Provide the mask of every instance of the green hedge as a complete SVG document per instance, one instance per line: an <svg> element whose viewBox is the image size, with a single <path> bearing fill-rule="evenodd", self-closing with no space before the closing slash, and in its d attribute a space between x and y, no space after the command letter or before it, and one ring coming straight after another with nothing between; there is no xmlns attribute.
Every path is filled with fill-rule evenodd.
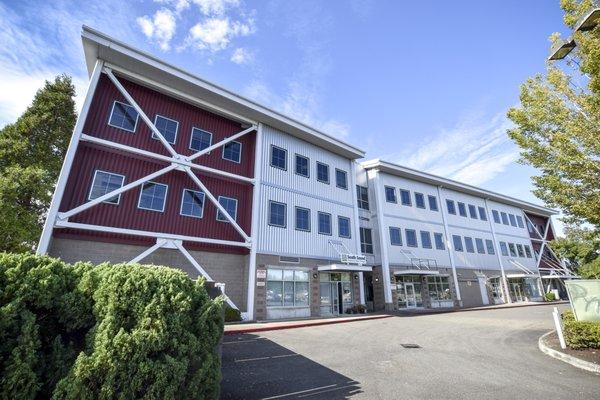
<svg viewBox="0 0 600 400"><path fill-rule="evenodd" d="M568 346L574 349L578 349L591 348L600 349L600 322L582 321L576 321L572 311L566 311L562 313L563 329L563 333Z"/></svg>
<svg viewBox="0 0 600 400"><path fill-rule="evenodd" d="M223 334L223 305L220 300L210 301L202 280L192 281L183 272L165 267L144 267L128 264L92 266L88 263L68 264L49 257L0 253L0 398L21 399L47 398L64 399L106 399L110 398L189 399L219 398L220 362L218 346Z"/></svg>

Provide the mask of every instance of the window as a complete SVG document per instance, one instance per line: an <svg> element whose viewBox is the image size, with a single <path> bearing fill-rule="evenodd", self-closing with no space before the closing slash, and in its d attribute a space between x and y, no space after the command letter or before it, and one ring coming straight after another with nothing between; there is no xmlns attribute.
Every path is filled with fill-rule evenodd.
<svg viewBox="0 0 600 400"><path fill-rule="evenodd" d="M237 199L227 197L223 196L219 196L218 199L219 204L226 210L233 220L237 220ZM224 222L228 222L227 218L220 212L222 211L217 210L217 215L216 220Z"/></svg>
<svg viewBox="0 0 600 400"><path fill-rule="evenodd" d="M453 200L448 200L447 198L446 202L447 206L447 210L449 214L457 215L456 214L455 204Z"/></svg>
<svg viewBox="0 0 600 400"><path fill-rule="evenodd" d="M449 283L449 278L440 276L428 276L427 278L429 297L431 300L438 301L447 301L452 300L452 296Z"/></svg>
<svg viewBox="0 0 600 400"><path fill-rule="evenodd" d="M485 240L487 251L487 253L491 255L494 255L495 253L493 242L492 240L488 239Z"/></svg>
<svg viewBox="0 0 600 400"><path fill-rule="evenodd" d="M470 217L474 219L477 219L477 211L475 206L470 204L468 205L469 213Z"/></svg>
<svg viewBox="0 0 600 400"><path fill-rule="evenodd" d="M417 247L418 245L417 240L416 231L412 229L406 229L405 231L407 246L412 247Z"/></svg>
<svg viewBox="0 0 600 400"><path fill-rule="evenodd" d="M222 155L222 159L228 160L237 163L241 163L241 155L242 143L235 141L230 141L223 146Z"/></svg>
<svg viewBox="0 0 600 400"><path fill-rule="evenodd" d="M365 254L373 254L372 229L366 228L361 227L360 230L361 252Z"/></svg>
<svg viewBox="0 0 600 400"><path fill-rule="evenodd" d="M524 228L524 222L522 217L517 215L516 218L518 227L520 228Z"/></svg>
<svg viewBox="0 0 600 400"><path fill-rule="evenodd" d="M401 202L402 205L411 206L411 204L410 191L402 189L399 190L400 194Z"/></svg>
<svg viewBox="0 0 600 400"><path fill-rule="evenodd" d="M426 231L420 231L421 242L421 246L424 248L432 249L432 244L431 239L430 232Z"/></svg>
<svg viewBox="0 0 600 400"><path fill-rule="evenodd" d="M296 154L295 157L295 173L301 176L309 178L309 159L306 157Z"/></svg>
<svg viewBox="0 0 600 400"><path fill-rule="evenodd" d="M336 187L342 188L347 190L348 186L347 181L347 174L346 172L342 170L337 169L335 170L336 182Z"/></svg>
<svg viewBox="0 0 600 400"><path fill-rule="evenodd" d="M162 135L169 143L174 144L176 140L177 133L178 127L178 122L174 120L158 115L156 115L154 123L157 129ZM152 131L152 138L158 140L159 140L158 136Z"/></svg>
<svg viewBox="0 0 600 400"><path fill-rule="evenodd" d="M507 256L509 255L507 245L506 243L501 241L500 244L500 248L502 256Z"/></svg>
<svg viewBox="0 0 600 400"><path fill-rule="evenodd" d="M436 196L430 195L428 195L428 197L429 209L433 211L438 211L438 207L437 200Z"/></svg>
<svg viewBox="0 0 600 400"><path fill-rule="evenodd" d="M479 214L479 218L483 221L487 221L487 215L486 211L484 207L478 207Z"/></svg>
<svg viewBox="0 0 600 400"><path fill-rule="evenodd" d="M296 207L295 210L295 229L303 231L309 231L310 233L311 228L310 224L311 220L310 215L310 210L306 208Z"/></svg>
<svg viewBox="0 0 600 400"><path fill-rule="evenodd" d="M147 210L163 212L165 207L166 197L168 187L167 185L153 182L145 182L142 187L138 203L138 208Z"/></svg>
<svg viewBox="0 0 600 400"><path fill-rule="evenodd" d="M319 162L316 163L317 167L317 180L320 182L328 184L330 183L329 170L329 166L326 164Z"/></svg>
<svg viewBox="0 0 600 400"><path fill-rule="evenodd" d="M414 193L415 197L415 204L417 208L425 208L425 202L424 195L421 193L416 192Z"/></svg>
<svg viewBox="0 0 600 400"><path fill-rule="evenodd" d="M483 241L481 238L476 238L475 241L477 252L481 254L485 254L484 242Z"/></svg>
<svg viewBox="0 0 600 400"><path fill-rule="evenodd" d="M309 307L309 272L301 270L273 269L269 268L267 271L266 297L267 307Z"/></svg>
<svg viewBox="0 0 600 400"><path fill-rule="evenodd" d="M474 253L475 251L472 238L470 237L464 237L466 251L470 253Z"/></svg>
<svg viewBox="0 0 600 400"><path fill-rule="evenodd" d="M458 206L459 215L465 217L467 217L466 205L465 204L461 202L457 202Z"/></svg>
<svg viewBox="0 0 600 400"><path fill-rule="evenodd" d="M200 191L196 191L188 189L184 189L183 191L181 207L180 210L180 214L184 216L188 216L198 218L203 218L204 193Z"/></svg>
<svg viewBox="0 0 600 400"><path fill-rule="evenodd" d="M506 213L505 212L501 212L502 223L505 225L509 225L508 217Z"/></svg>
<svg viewBox="0 0 600 400"><path fill-rule="evenodd" d="M271 148L271 158L270 165L283 170L287 170L287 150L280 148L276 146L272 145Z"/></svg>
<svg viewBox="0 0 600 400"><path fill-rule="evenodd" d="M390 243L395 246L401 246L402 244L401 229L396 227L389 227Z"/></svg>
<svg viewBox="0 0 600 400"><path fill-rule="evenodd" d="M357 200L358 206L360 209L369 210L369 204L368 191L367 187L365 187L357 185L356 187L357 191Z"/></svg>
<svg viewBox="0 0 600 400"><path fill-rule="evenodd" d="M532 253L530 247L528 245L524 245L524 247L525 253L527 258L532 258Z"/></svg>
<svg viewBox="0 0 600 400"><path fill-rule="evenodd" d="M387 202L392 203L397 203L395 188L394 187L386 186L385 187L385 197Z"/></svg>
<svg viewBox="0 0 600 400"><path fill-rule="evenodd" d="M125 176L104 171L96 170L94 175L88 200L92 200L118 189L122 187L124 182ZM119 204L121 195L120 194L104 201L104 203L115 204Z"/></svg>
<svg viewBox="0 0 600 400"><path fill-rule="evenodd" d="M463 250L463 248L461 236L457 235L453 235L453 243L454 249L455 251L462 252Z"/></svg>
<svg viewBox="0 0 600 400"><path fill-rule="evenodd" d="M515 215L511 214L509 214L510 225L514 227L518 227L517 226Z"/></svg>
<svg viewBox="0 0 600 400"><path fill-rule="evenodd" d="M269 225L285 228L287 223L286 218L286 204L273 201L269 201Z"/></svg>
<svg viewBox="0 0 600 400"><path fill-rule="evenodd" d="M525 254L523 249L523 245L522 244L518 244L516 245L518 256L521 257L525 257Z"/></svg>
<svg viewBox="0 0 600 400"><path fill-rule="evenodd" d="M206 149L212 145L212 133L194 127L192 130L190 143L189 148L193 150L200 151Z"/></svg>
<svg viewBox="0 0 600 400"><path fill-rule="evenodd" d="M350 238L351 236L350 219L346 217L338 216L338 236L344 238Z"/></svg>
<svg viewBox="0 0 600 400"><path fill-rule="evenodd" d="M330 235L332 234L331 218L331 214L326 213L322 212L318 212L318 232L319 234Z"/></svg>
<svg viewBox="0 0 600 400"><path fill-rule="evenodd" d="M434 233L434 240L436 249L441 250L445 250L445 247L443 235L442 233Z"/></svg>
<svg viewBox="0 0 600 400"><path fill-rule="evenodd" d="M138 118L138 113L135 108L127 104L115 101L112 109L108 124L111 126L125 130L131 132L135 132L137 124Z"/></svg>
<svg viewBox="0 0 600 400"><path fill-rule="evenodd" d="M515 245L512 243L508 243L509 251L509 252L512 257L516 257L517 255Z"/></svg>
<svg viewBox="0 0 600 400"><path fill-rule="evenodd" d="M496 210L492 210L493 218L494 222L500 224L501 222L499 214L500 213Z"/></svg>

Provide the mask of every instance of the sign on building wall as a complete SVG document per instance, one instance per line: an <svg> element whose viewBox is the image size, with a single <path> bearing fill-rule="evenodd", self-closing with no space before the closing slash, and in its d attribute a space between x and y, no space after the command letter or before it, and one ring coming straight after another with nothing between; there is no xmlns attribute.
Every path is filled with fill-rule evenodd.
<svg viewBox="0 0 600 400"><path fill-rule="evenodd" d="M575 317L579 321L595 321L600 322L600 279L594 280L581 280L565 281L566 286L570 301Z"/></svg>
<svg viewBox="0 0 600 400"><path fill-rule="evenodd" d="M266 270L262 269L258 269L257 272L257 278L260 279L265 279L266 277Z"/></svg>

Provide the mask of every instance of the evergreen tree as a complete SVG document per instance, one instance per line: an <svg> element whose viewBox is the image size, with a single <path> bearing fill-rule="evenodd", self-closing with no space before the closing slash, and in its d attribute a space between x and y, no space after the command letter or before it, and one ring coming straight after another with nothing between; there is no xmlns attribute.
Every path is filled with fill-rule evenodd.
<svg viewBox="0 0 600 400"><path fill-rule="evenodd" d="M70 77L61 74L52 82L46 81L44 87L37 91L32 103L16 122L8 125L0 130L0 251L28 251L34 248L40 235L44 220L68 145L76 119L74 98L75 90Z"/></svg>

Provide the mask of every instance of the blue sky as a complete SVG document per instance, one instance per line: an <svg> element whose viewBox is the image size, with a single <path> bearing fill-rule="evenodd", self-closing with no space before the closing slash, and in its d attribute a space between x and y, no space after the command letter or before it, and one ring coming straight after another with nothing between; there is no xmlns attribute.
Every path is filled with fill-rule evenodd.
<svg viewBox="0 0 600 400"><path fill-rule="evenodd" d="M566 32L557 0L468 0L444 1L298 0L264 1L236 0L26 1L0 0L0 42L0 126L12 121L24 110L42 81L63 72L73 75L80 100L87 81L79 32L84 23L197 74L367 150L367 158L379 157L527 200L540 203L531 193L532 168L517 164L518 150L504 133L510 125L505 116L508 108L518 103L519 85L528 77L544 71L549 44L548 37L553 31Z"/></svg>

